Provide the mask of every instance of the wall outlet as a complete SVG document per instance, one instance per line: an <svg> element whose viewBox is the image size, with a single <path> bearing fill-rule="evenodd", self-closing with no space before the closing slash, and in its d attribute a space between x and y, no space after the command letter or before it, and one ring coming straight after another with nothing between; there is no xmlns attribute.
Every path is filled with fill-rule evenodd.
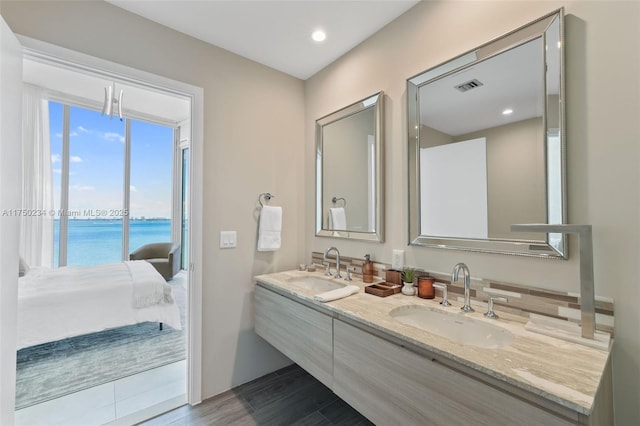
<svg viewBox="0 0 640 426"><path fill-rule="evenodd" d="M405 257L405 251L403 250L394 249L393 251L392 258L392 269L396 270L400 270L404 267Z"/></svg>

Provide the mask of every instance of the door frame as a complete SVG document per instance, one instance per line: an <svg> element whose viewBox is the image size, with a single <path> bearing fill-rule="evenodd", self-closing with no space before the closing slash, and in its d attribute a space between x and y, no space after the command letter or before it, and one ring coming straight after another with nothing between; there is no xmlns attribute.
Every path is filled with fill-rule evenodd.
<svg viewBox="0 0 640 426"><path fill-rule="evenodd" d="M126 66L20 35L16 35L23 48L23 55L30 59L47 62L59 66L104 76L104 77L158 90L187 98L191 104L189 194L190 205L188 216L191 231L188 236L189 264L188 306L187 349L187 402L194 406L202 401L202 292L203 178L204 102L204 92L203 88Z"/></svg>
<svg viewBox="0 0 640 426"><path fill-rule="evenodd" d="M18 41L0 14L0 90L2 94L0 98L0 210L20 209L22 179L21 164L19 160L21 156L22 74L22 52ZM0 216L0 396L0 424L14 424L16 366L18 274L19 217L15 215Z"/></svg>

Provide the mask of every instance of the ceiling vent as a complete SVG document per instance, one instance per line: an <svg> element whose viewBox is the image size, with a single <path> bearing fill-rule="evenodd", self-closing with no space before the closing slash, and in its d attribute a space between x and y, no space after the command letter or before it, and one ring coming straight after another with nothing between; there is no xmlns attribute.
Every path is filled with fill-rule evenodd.
<svg viewBox="0 0 640 426"><path fill-rule="evenodd" d="M455 86L456 89L462 92L465 92L478 87L483 86L483 83L482 83L476 79L474 79L459 85Z"/></svg>

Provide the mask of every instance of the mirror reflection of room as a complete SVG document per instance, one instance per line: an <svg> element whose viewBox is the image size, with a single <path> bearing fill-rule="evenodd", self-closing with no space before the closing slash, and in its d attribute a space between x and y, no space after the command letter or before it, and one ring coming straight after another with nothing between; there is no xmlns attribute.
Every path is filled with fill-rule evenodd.
<svg viewBox="0 0 640 426"><path fill-rule="evenodd" d="M542 67L542 39L538 38L515 48L420 87L420 132L421 228L423 234L444 237L477 238L514 238L509 228L512 223L546 223L545 155L543 141L544 92L540 75Z"/></svg>
<svg viewBox="0 0 640 426"><path fill-rule="evenodd" d="M381 125L383 94L380 92L375 94L316 120L316 145L317 150L316 179L316 235L353 239L360 239L379 242L383 240L382 219L382 160L381 156L382 136Z"/></svg>
<svg viewBox="0 0 640 426"><path fill-rule="evenodd" d="M423 72L409 79L407 89L408 106L410 209L410 237L415 245L520 254L565 257L566 251L563 234L551 233L547 235L511 231L511 225L518 223L564 223L566 216L564 169L564 123L562 48L560 14L551 14L528 25Z"/></svg>
<svg viewBox="0 0 640 426"><path fill-rule="evenodd" d="M375 164L375 148L374 144L375 124L374 110L369 108L343 119L327 125L323 129L323 175L324 179L323 198L323 205L327 206L328 212L325 216L327 223L326 228L332 230L347 230L363 232L375 232L375 196L371 192L375 187L375 179L371 172Z"/></svg>

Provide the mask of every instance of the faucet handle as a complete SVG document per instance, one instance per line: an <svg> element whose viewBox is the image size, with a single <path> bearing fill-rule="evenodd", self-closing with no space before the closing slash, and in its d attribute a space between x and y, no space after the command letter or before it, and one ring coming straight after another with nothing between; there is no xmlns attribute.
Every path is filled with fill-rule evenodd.
<svg viewBox="0 0 640 426"><path fill-rule="evenodd" d="M439 289L442 290L443 294L442 301L439 303L444 306L451 306L451 304L448 300L448 288L446 284L444 283L437 283L437 282L433 284L434 287Z"/></svg>
<svg viewBox="0 0 640 426"><path fill-rule="evenodd" d="M493 310L494 306L494 301L508 302L508 299L504 297L500 296L495 296L489 295L488 302L488 309L486 313L484 313L484 316L488 318L494 319L498 319L499 317L495 313Z"/></svg>
<svg viewBox="0 0 640 426"><path fill-rule="evenodd" d="M352 278L351 273L356 271L356 267L352 265L346 265L346 275L345 280L348 281L352 281Z"/></svg>

